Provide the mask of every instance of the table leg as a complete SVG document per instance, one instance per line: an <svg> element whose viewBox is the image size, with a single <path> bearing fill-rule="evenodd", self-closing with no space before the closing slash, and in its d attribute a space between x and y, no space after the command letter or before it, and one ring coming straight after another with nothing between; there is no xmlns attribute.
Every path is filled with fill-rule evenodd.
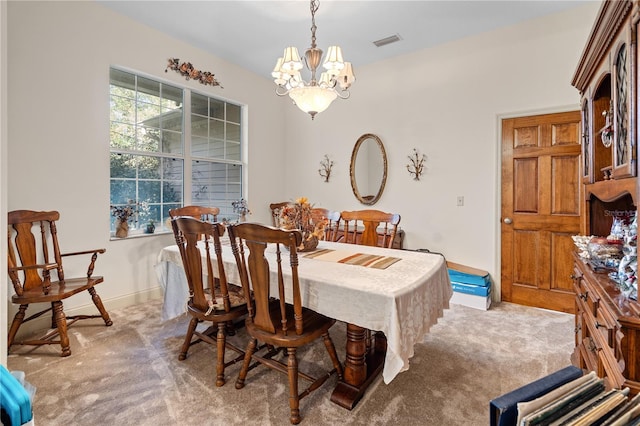
<svg viewBox="0 0 640 426"><path fill-rule="evenodd" d="M349 410L353 409L364 394L365 390L382 370L386 351L386 339L383 333L375 332L375 342L368 347L366 339L368 330L353 324L347 324L346 355L343 380L339 380L331 396L331 401Z"/></svg>

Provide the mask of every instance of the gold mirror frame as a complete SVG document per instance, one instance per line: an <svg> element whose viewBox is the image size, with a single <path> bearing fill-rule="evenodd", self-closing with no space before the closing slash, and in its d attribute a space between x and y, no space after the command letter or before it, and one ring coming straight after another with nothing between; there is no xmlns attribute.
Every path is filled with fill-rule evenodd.
<svg viewBox="0 0 640 426"><path fill-rule="evenodd" d="M375 204L380 198L383 192L386 183L387 175L387 158L385 149L381 140L377 135L367 133L369 134L363 134L357 141L353 149L351 157L350 170L351 187L355 196L362 204L369 205ZM372 140L376 142L381 154L383 166L382 180L379 188L377 194L373 195L362 195L359 190L356 180L356 161L358 152L362 144L368 140Z"/></svg>

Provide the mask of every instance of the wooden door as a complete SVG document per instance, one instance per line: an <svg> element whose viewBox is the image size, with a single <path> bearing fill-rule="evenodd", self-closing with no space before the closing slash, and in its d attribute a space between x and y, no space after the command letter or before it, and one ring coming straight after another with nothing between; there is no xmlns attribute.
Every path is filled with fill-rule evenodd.
<svg viewBox="0 0 640 426"><path fill-rule="evenodd" d="M580 233L581 198L580 143L580 111L504 119L502 125L501 286L502 300L519 304L574 313L574 294L572 288L572 253L574 246L571 236Z"/></svg>

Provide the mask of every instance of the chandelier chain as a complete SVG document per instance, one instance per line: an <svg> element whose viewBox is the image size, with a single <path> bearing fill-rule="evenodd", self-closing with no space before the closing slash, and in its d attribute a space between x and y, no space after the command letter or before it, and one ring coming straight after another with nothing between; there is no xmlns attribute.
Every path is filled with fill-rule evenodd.
<svg viewBox="0 0 640 426"><path fill-rule="evenodd" d="M319 8L319 0L312 0L310 4L310 8L312 17L312 22L311 31L312 35L311 40L311 48L316 48L316 31L317 27L315 23L315 14Z"/></svg>

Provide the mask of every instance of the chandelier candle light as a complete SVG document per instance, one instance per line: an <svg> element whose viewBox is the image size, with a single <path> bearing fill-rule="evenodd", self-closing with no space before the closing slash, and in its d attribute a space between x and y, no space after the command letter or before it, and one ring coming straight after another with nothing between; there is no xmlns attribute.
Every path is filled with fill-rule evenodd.
<svg viewBox="0 0 640 426"><path fill-rule="evenodd" d="M287 47L284 51L284 55L278 59L272 75L277 86L275 93L279 96L289 95L297 107L307 113L314 119L316 114L327 109L336 98L347 99L350 95L349 88L356 79L350 62L344 62L341 48L337 46L330 46L323 64L325 71L321 73L319 80L316 79L316 72L322 59L323 51L316 47L316 33L315 14L319 7L319 0L310 0L310 7L312 18L311 35L311 47L305 51L305 62L307 67L311 72L311 81L305 82L302 78L300 72L303 66L297 47Z"/></svg>

